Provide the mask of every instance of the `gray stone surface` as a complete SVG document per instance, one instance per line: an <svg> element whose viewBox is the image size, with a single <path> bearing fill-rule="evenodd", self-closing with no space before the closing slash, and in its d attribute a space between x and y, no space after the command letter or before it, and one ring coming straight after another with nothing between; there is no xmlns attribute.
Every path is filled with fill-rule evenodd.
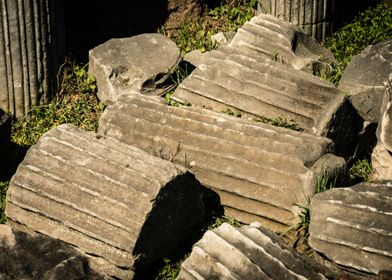
<svg viewBox="0 0 392 280"><path fill-rule="evenodd" d="M392 73L391 73L388 80L384 83L385 87L385 92L380 114L381 118L377 130L377 144L373 150L372 155L372 172L371 176L370 176L372 180L392 180L392 125L391 121L392 115Z"/></svg>
<svg viewBox="0 0 392 280"><path fill-rule="evenodd" d="M261 14L261 15L254 17L248 22L238 29L237 33L231 42L230 46L239 48L243 51L255 52L271 60L277 61L281 63L289 65L296 69L303 70L311 73L320 75L324 74L323 72L331 70L329 65L324 62L329 61L335 61L332 53L302 31L296 26L274 16Z"/></svg>
<svg viewBox="0 0 392 280"><path fill-rule="evenodd" d="M387 182L375 183L362 183L353 187L333 189L316 195L311 199L311 221L309 231L310 235L309 239L309 243L312 248L337 264L342 266L356 269L364 272L376 274L384 270L392 271L392 225L391 221L392 215L392 181Z"/></svg>
<svg viewBox="0 0 392 280"><path fill-rule="evenodd" d="M263 13L270 14L295 24L304 29L306 33L310 35L315 39L322 41L332 32L333 22L335 14L334 5L335 0L317 0L311 1L289 0L258 0L258 13Z"/></svg>
<svg viewBox="0 0 392 280"><path fill-rule="evenodd" d="M83 131L71 125L62 125L46 133L28 152L11 181L7 193L6 214L9 222L14 226L22 225L30 229L64 241L73 245L89 256L89 262L92 268L106 275L115 276L121 279L129 279L152 263L163 258L188 242L200 228L204 220L204 211L201 195L201 186L186 169L154 157L138 149L110 138Z"/></svg>
<svg viewBox="0 0 392 280"><path fill-rule="evenodd" d="M249 226L244 226L240 228L235 228L226 223L216 229L207 231L201 240L195 244L191 254L182 264L177 280L210 279L274 279L278 280L283 279L329 279L323 275L334 276L331 272L317 264L309 258L300 255L291 248L287 246L281 238L268 230L264 229L258 224L254 223Z"/></svg>
<svg viewBox="0 0 392 280"><path fill-rule="evenodd" d="M26 1L2 0L0 6L0 108L18 117L23 116L31 107L51 97L54 88L57 75L58 60L62 56L64 49L63 13L62 0L42 0Z"/></svg>
<svg viewBox="0 0 392 280"><path fill-rule="evenodd" d="M219 194L227 216L232 216L241 221L247 223L258 221L270 229L281 231L296 222L295 218L298 210L294 203L306 203L307 198L314 194L318 174L310 168L321 156L333 150L333 144L329 139L242 119L196 107L176 107L168 106L160 99L135 94L121 96L116 104L107 107L100 120L99 130L101 134L115 137L121 141L135 146L153 154L176 162L189 167L203 185L212 189Z"/></svg>
<svg viewBox="0 0 392 280"><path fill-rule="evenodd" d="M115 102L117 98L120 94L136 91L148 95L157 95L161 93L159 86L163 84L177 68L182 58L179 50L173 41L160 34L142 34L130 38L112 39L101 45L89 51L89 73L95 76L97 80L98 92L98 96L101 102L108 104Z"/></svg>
<svg viewBox="0 0 392 280"><path fill-rule="evenodd" d="M104 275L100 275L89 268L87 257L70 245L63 242L38 233L29 234L13 229L7 225L0 225L0 279L4 280L21 279L46 279L50 280L61 279L104 279Z"/></svg>
<svg viewBox="0 0 392 280"><path fill-rule="evenodd" d="M338 147L337 151L339 155L350 156L355 148L358 134L362 128L362 120L344 95L330 83L312 75L273 61L264 60L258 54L245 52L236 48L228 47L222 47L208 54L208 60L197 67L177 88L172 98L180 103L188 103L220 112L229 110L233 112L239 112L243 118L253 119L258 118L264 118L275 119L280 118L296 124L305 131L319 135L326 136L334 140Z"/></svg>
<svg viewBox="0 0 392 280"><path fill-rule="evenodd" d="M344 92L348 94L353 105L361 116L367 121L372 122L379 122L380 118L380 111L383 100L385 88L384 84L392 72L392 38L374 45L369 46L359 54L354 57L345 70L339 84L339 88Z"/></svg>

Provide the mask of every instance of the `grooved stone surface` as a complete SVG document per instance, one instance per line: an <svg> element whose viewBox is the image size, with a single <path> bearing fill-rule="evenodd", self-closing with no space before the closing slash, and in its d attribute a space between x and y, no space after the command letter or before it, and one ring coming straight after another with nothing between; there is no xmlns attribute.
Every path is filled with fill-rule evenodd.
<svg viewBox="0 0 392 280"><path fill-rule="evenodd" d="M314 0L310 1L292 0L258 0L258 13L263 13L270 14L302 27L305 31L307 33L317 40L322 41L332 32L333 22L335 12L334 9L334 0Z"/></svg>
<svg viewBox="0 0 392 280"><path fill-rule="evenodd" d="M99 131L104 135L115 137L121 141L135 146L158 156L173 160L190 168L203 185L211 188L218 193L225 208L226 214L246 223L258 221L267 227L279 231L296 222L294 217L298 210L293 203L306 203L306 198L313 195L318 175L309 168L323 155L332 149L332 142L328 139L259 123L248 121L197 107L176 107L168 106L159 99L136 94L132 96L121 96L116 104L107 107L100 120Z"/></svg>
<svg viewBox="0 0 392 280"><path fill-rule="evenodd" d="M254 52L264 56L267 59L277 61L281 63L289 65L298 70L304 70L313 74L323 74L318 71L331 69L324 61L335 61L334 57L330 51L323 47L311 37L302 31L296 26L274 16L261 14L261 15L254 17L240 28L229 45L241 49L241 51Z"/></svg>
<svg viewBox="0 0 392 280"><path fill-rule="evenodd" d="M326 273L327 271L315 264L312 260L300 255L284 244L283 240L278 236L264 229L256 223L239 228L235 228L226 223L216 229L207 231L201 240L194 245L191 255L182 263L177 280L228 279L327 279L321 272Z"/></svg>
<svg viewBox="0 0 392 280"><path fill-rule="evenodd" d="M112 39L101 45L89 51L89 73L96 77L98 90L98 96L101 102L108 104L115 102L117 98L120 94L135 91L150 95L158 95L157 86L165 82L173 72L177 69L178 65L181 60L181 54L175 43L166 37L160 34L144 34L128 38Z"/></svg>
<svg viewBox="0 0 392 280"><path fill-rule="evenodd" d="M223 47L208 54L208 59L205 63L198 66L178 87L172 97L176 101L208 108L219 112L223 112L229 109L233 112L239 112L243 117L251 119L263 118L275 119L280 118L296 124L305 131L330 138L338 144L337 152L341 155L349 155L357 140L357 136L362 127L360 118L346 98L333 85L314 76L278 63L261 59L257 54L244 53L240 50L228 47Z"/></svg>
<svg viewBox="0 0 392 280"><path fill-rule="evenodd" d="M200 185L186 169L154 157L138 149L109 138L83 131L71 125L62 125L46 133L28 152L10 183L7 195L6 213L9 222L16 225L21 224L32 230L57 238L74 245L80 250L90 256L92 267L110 276L115 276L121 279L130 279L136 271L143 269L153 262L159 260L187 242L201 226L204 216Z"/></svg>
<svg viewBox="0 0 392 280"><path fill-rule="evenodd" d="M64 51L63 0L40 0L28 1L0 0L0 108L18 117L23 116L32 106L37 105L42 101L50 98L55 85L55 81L59 64L57 60L60 58Z"/></svg>
<svg viewBox="0 0 392 280"><path fill-rule="evenodd" d="M310 235L309 239L309 243L311 247L336 263L340 265L371 273L377 274L383 270L392 271L392 181L381 183L362 183L353 187L334 189L315 195L311 200L311 221L309 231Z"/></svg>
<svg viewBox="0 0 392 280"><path fill-rule="evenodd" d="M372 122L379 122L383 112L380 115L380 111L383 101L385 89L385 83L389 78L389 76L392 72L392 38L374 45L370 45L359 54L353 57L351 61L346 68L339 83L339 88L348 95L353 105L361 116L367 121Z"/></svg>

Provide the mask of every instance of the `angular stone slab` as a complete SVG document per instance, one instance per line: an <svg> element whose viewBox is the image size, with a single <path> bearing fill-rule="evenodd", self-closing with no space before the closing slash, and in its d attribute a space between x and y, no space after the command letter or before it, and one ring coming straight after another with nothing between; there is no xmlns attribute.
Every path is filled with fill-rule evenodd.
<svg viewBox="0 0 392 280"><path fill-rule="evenodd" d="M242 51L255 52L263 56L267 59L289 65L298 70L304 70L313 74L322 74L320 70L330 71L330 66L324 62L329 61L336 61L331 52L322 46L312 38L301 30L296 25L291 24L286 21L267 14L261 14L258 16L254 17L248 22L243 25L237 32L229 46L238 48Z"/></svg>
<svg viewBox="0 0 392 280"><path fill-rule="evenodd" d="M385 88L384 84L392 72L392 38L374 45L369 46L359 54L353 57L343 74L338 87L344 92L349 95L351 102L358 112L366 121L373 122L380 122L380 111L383 100Z"/></svg>
<svg viewBox="0 0 392 280"><path fill-rule="evenodd" d="M383 101L380 112L381 118L377 128L377 143L375 147L372 152L372 172L370 176L371 180L392 180L392 121L391 123L392 115L392 73L391 73L388 80L384 84L385 88Z"/></svg>
<svg viewBox="0 0 392 280"><path fill-rule="evenodd" d="M311 221L309 231L310 234L309 241L310 246L337 264L370 273L379 274L380 271L392 271L392 181L381 183L362 183L353 187L334 189L315 195L311 200Z"/></svg>
<svg viewBox="0 0 392 280"><path fill-rule="evenodd" d="M264 13L272 15L295 24L304 29L306 33L310 35L316 40L323 41L326 37L332 33L333 21L335 14L335 7L334 1L326 0L305 1L295 0L258 0L258 13Z"/></svg>
<svg viewBox="0 0 392 280"><path fill-rule="evenodd" d="M58 60L63 58L65 44L64 37L63 1L53 0L18 1L12 0L1 0L0 6L0 108L18 117L25 115L31 107L39 104L45 100L49 100L55 88L55 82L60 64Z"/></svg>
<svg viewBox="0 0 392 280"><path fill-rule="evenodd" d="M362 128L362 121L345 96L330 83L312 75L272 61L267 61L255 54L243 53L237 49L226 47L221 48L208 54L208 60L192 72L178 87L171 98L181 103L189 103L221 112L229 109L233 112L239 112L243 117L251 119L264 118L274 119L281 118L295 123L305 131L330 138L338 144L337 152L341 155L350 155L357 139L357 135Z"/></svg>
<svg viewBox="0 0 392 280"><path fill-rule="evenodd" d="M262 228L259 224L254 223L249 226L244 226L240 228L235 228L226 223L216 229L207 231L201 240L194 245L191 255L182 263L180 272L176 280L183 280L206 279L274 279L278 280L283 279L328 279L324 275L332 276L332 273L318 265L313 260L300 255L291 248L284 244L283 239L271 232Z"/></svg>
<svg viewBox="0 0 392 280"><path fill-rule="evenodd" d="M295 218L298 210L294 203L306 204L307 198L314 194L318 174L310 168L321 156L333 150L332 142L328 139L255 122L248 121L197 107L177 107L167 106L161 99L135 94L134 96L126 95L120 97L117 103L107 107L100 120L99 130L101 134L116 138L125 143L133 145L153 154L189 167L203 185L211 188L220 195L221 202L225 207L226 214L246 223L258 221L270 229L281 231L296 222Z"/></svg>
<svg viewBox="0 0 392 280"><path fill-rule="evenodd" d="M98 89L98 96L101 102L108 104L115 102L119 95L133 90L150 95L157 95L157 87L166 81L172 73L176 70L181 59L181 54L175 43L166 37L160 34L144 34L128 38L112 39L101 45L89 51L89 73L96 77Z"/></svg>
<svg viewBox="0 0 392 280"><path fill-rule="evenodd" d="M21 224L30 229L64 241L75 246L89 257L91 267L102 273L122 279L130 279L133 275L187 243L194 233L200 229L204 219L204 213L200 185L186 169L169 162L156 158L138 149L110 138L83 131L71 125L62 125L48 132L28 152L10 183L7 195L6 214L10 223L16 226Z"/></svg>
<svg viewBox="0 0 392 280"><path fill-rule="evenodd" d="M100 279L104 279L103 276L96 273L89 268L88 264L87 257L72 246L61 241L35 232L30 234L14 229L7 225L0 225L0 279L6 280L11 279Z"/></svg>

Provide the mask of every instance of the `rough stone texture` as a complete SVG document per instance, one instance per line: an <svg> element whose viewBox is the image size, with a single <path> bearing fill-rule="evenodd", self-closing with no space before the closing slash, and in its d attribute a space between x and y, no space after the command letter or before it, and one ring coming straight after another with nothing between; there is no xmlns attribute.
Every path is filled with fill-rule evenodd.
<svg viewBox="0 0 392 280"><path fill-rule="evenodd" d="M88 265L87 257L70 245L60 241L38 233L29 234L13 229L7 225L0 225L0 279L6 280L17 279L98 279L103 279L103 275L100 275L91 270Z"/></svg>
<svg viewBox="0 0 392 280"><path fill-rule="evenodd" d="M283 20L270 15L262 15L254 17L248 22L238 29L237 33L230 44L230 46L240 48L242 52L245 50L258 53L271 60L290 65L296 69L302 70L316 74L321 75L326 71L330 71L330 66L324 61L336 61L330 51L323 47L308 35L301 31L298 27Z"/></svg>
<svg viewBox="0 0 392 280"><path fill-rule="evenodd" d="M46 0L40 0L30 1L0 0L0 108L18 117L22 116L33 106L38 104L42 101L50 98L55 85L57 72L58 60L62 56L64 49L63 14L62 1Z"/></svg>
<svg viewBox="0 0 392 280"><path fill-rule="evenodd" d="M333 22L335 13L334 4L335 0L315 0L311 1L289 0L258 0L258 13L270 14L299 26L303 29L316 40L323 41L326 37L332 33L333 27Z"/></svg>
<svg viewBox="0 0 392 280"><path fill-rule="evenodd" d="M121 279L128 279L144 269L153 262L161 259L188 242L201 226L204 216L200 185L186 169L154 157L138 149L109 138L80 130L70 125L63 125L48 132L28 152L10 183L7 195L6 213L9 222L15 226L21 224L30 229L64 241L73 245L88 255L91 267L110 276L115 276Z"/></svg>
<svg viewBox="0 0 392 280"><path fill-rule="evenodd" d="M281 231L296 222L295 218L298 210L294 203L306 203L306 199L314 193L318 174L309 169L322 155L332 150L332 142L328 139L273 126L248 121L197 107L176 107L168 106L160 99L134 94L120 97L117 103L107 107L100 120L99 131L104 135L115 137L121 141L135 146L161 157L173 160L190 168L203 185L211 188L220 195L221 202L225 207L226 214L246 223L257 221L274 230Z"/></svg>
<svg viewBox="0 0 392 280"><path fill-rule="evenodd" d="M385 85L385 92L383 104L381 108L381 120L379 126L379 138L380 140L383 144L386 149L390 152L392 152L392 72L389 76L389 80L384 83Z"/></svg>
<svg viewBox="0 0 392 280"><path fill-rule="evenodd" d="M391 121L392 117L392 73L391 73L388 80L384 83L385 87L385 91L383 103L381 107L381 118L377 130L377 144L372 153L372 168L373 166L371 177L372 180L392 180L392 125Z"/></svg>
<svg viewBox="0 0 392 280"><path fill-rule="evenodd" d="M254 223L249 226L245 226L240 228L235 228L226 223L216 229L206 232L202 239L194 245L191 255L182 263L177 280L210 279L323 279L328 279L323 274L334 276L331 272L319 266L312 260L300 255L291 248L285 245L283 240L278 236L261 227L258 223Z"/></svg>
<svg viewBox="0 0 392 280"><path fill-rule="evenodd" d="M362 120L345 96L331 84L312 75L272 61L266 61L256 54L246 53L240 50L229 47L222 47L208 54L208 59L205 63L201 63L178 87L171 98L183 104L187 102L199 106L208 108L220 112L229 110L241 113L242 117L254 119L259 117L273 119L280 118L298 124L304 131L328 137L336 142L338 155L350 156L355 148L358 134L362 128Z"/></svg>
<svg viewBox="0 0 392 280"><path fill-rule="evenodd" d="M134 90L143 94L156 95L160 93L159 86L163 84L177 68L181 58L181 54L175 43L163 35L157 34L143 34L129 38L117 39L112 39L101 45L89 51L89 72L97 78L98 96L101 102L108 104L115 102L118 96Z"/></svg>
<svg viewBox="0 0 392 280"><path fill-rule="evenodd" d="M380 111L383 100L385 89L384 83L392 72L392 39L390 39L377 44L369 46L359 54L354 57L345 70L339 84L339 88L344 92L348 94L353 105L361 116L367 121L372 122L379 122L380 118Z"/></svg>
<svg viewBox="0 0 392 280"><path fill-rule="evenodd" d="M370 273L378 274L381 270L392 270L392 226L391 222L392 214L392 181L381 183L362 183L353 187L334 189L315 195L311 200L311 221L309 230L310 234L309 241L310 246L337 264Z"/></svg>

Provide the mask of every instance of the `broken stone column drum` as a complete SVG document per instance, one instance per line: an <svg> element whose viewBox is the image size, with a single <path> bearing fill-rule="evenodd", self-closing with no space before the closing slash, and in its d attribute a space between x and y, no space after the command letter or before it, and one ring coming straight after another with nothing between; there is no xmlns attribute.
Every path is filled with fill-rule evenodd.
<svg viewBox="0 0 392 280"><path fill-rule="evenodd" d="M332 21L334 17L334 0L313 0L309 1L303 0L258 0L258 13L264 13L273 15L297 25L302 28L315 39L322 42L332 31Z"/></svg>
<svg viewBox="0 0 392 280"><path fill-rule="evenodd" d="M0 0L0 108L17 116L23 116L32 106L36 105L50 97L53 90L57 72L58 60L61 56L64 48L63 15L62 0Z"/></svg>

